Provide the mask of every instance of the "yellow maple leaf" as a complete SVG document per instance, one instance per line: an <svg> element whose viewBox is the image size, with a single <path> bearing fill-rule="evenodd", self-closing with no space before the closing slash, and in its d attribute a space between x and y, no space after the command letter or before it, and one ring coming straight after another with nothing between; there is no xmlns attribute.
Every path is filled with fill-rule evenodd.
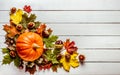
<svg viewBox="0 0 120 75"><path fill-rule="evenodd" d="M22 18L23 11L20 9L19 9L15 12L17 13L10 14L10 19L13 23L17 25L18 24L21 22Z"/></svg>
<svg viewBox="0 0 120 75"><path fill-rule="evenodd" d="M66 61L65 55L63 56L62 57L60 61L60 63L62 63L64 69L69 72L70 68L71 65L73 68L74 68L79 66L79 62L76 58L78 54L79 53L74 52L74 53L70 55L71 57L69 61L70 62ZM65 54L70 54L66 52Z"/></svg>

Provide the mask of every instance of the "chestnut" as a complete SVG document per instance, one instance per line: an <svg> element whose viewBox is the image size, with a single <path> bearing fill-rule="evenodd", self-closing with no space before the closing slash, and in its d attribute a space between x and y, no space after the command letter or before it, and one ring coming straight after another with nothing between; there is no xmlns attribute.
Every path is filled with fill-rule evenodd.
<svg viewBox="0 0 120 75"><path fill-rule="evenodd" d="M24 27L20 24L19 23L16 27L17 30L22 30L23 28Z"/></svg>
<svg viewBox="0 0 120 75"><path fill-rule="evenodd" d="M62 49L63 47L63 42L60 40L59 40L55 42L55 48L58 49Z"/></svg>
<svg viewBox="0 0 120 75"><path fill-rule="evenodd" d="M13 8L12 6L11 11L12 14L16 12L16 8L14 6Z"/></svg>

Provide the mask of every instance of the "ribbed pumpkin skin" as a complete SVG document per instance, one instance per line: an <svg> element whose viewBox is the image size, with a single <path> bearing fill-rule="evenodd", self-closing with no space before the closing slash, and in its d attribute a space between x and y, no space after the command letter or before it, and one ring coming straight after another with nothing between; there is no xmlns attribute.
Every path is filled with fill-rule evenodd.
<svg viewBox="0 0 120 75"><path fill-rule="evenodd" d="M33 61L37 59L42 55L43 51L43 43L42 36L41 38L38 34L31 32L27 32L22 34L17 38L16 43L16 49L18 54L20 58L26 61ZM34 46L34 44L35 44L40 47L37 48L32 47Z"/></svg>

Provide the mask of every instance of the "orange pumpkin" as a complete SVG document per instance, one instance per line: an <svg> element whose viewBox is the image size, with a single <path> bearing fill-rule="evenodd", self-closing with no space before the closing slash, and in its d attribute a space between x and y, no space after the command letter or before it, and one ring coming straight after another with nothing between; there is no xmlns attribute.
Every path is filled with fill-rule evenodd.
<svg viewBox="0 0 120 75"><path fill-rule="evenodd" d="M42 37L41 37L36 33L31 32L27 32L22 34L17 38L16 43L16 49L18 54L20 58L26 61L33 61L37 59L42 55L43 51L43 42Z"/></svg>

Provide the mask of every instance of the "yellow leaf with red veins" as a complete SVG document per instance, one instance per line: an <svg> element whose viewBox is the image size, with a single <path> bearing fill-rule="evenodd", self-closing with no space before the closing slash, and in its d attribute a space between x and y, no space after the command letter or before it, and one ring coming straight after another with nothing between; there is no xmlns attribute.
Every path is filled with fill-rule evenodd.
<svg viewBox="0 0 120 75"><path fill-rule="evenodd" d="M10 25L12 26L10 26L6 24L6 26L5 24L3 29L7 32L7 36L9 37L13 37L17 34L19 34L19 33L14 26Z"/></svg>

